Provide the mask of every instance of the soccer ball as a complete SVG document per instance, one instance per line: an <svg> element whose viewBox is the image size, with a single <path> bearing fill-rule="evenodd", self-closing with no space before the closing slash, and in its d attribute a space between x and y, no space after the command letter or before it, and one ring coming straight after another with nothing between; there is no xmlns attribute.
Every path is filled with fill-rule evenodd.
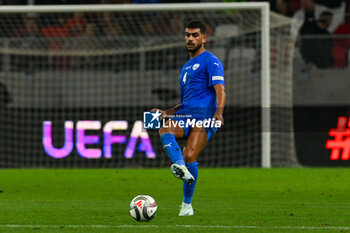
<svg viewBox="0 0 350 233"><path fill-rule="evenodd" d="M152 220L156 214L157 209L157 205L155 201L151 196L145 195L138 195L131 201L130 206L130 213L133 218L138 221L145 222Z"/></svg>

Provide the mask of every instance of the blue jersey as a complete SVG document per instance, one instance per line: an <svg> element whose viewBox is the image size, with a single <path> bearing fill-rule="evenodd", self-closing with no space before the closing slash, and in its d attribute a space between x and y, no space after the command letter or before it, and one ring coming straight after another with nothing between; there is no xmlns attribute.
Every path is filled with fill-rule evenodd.
<svg viewBox="0 0 350 233"><path fill-rule="evenodd" d="M198 120L201 120L213 117L217 109L216 92L213 86L216 84L220 84L225 85L224 78L224 72L222 63L216 56L208 51L206 51L195 57L190 59L189 59L181 69L179 79L181 87L181 105L176 114L186 115L190 115Z"/></svg>

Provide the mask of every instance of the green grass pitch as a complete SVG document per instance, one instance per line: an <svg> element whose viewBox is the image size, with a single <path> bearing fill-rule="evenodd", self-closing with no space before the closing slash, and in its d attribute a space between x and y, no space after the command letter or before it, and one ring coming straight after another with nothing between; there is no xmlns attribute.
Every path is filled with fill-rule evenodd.
<svg viewBox="0 0 350 233"><path fill-rule="evenodd" d="M22 169L0 169L0 233L23 232L99 232L146 232L172 233L177 232L216 232L253 232L350 232L350 169L312 169L308 168L292 169L205 169L201 167L193 204L196 216L182 217L177 216L182 199L182 182L174 178L169 169ZM148 194L156 199L158 206L157 216L150 222L146 223L135 222L129 214L129 204L132 198L139 194Z"/></svg>

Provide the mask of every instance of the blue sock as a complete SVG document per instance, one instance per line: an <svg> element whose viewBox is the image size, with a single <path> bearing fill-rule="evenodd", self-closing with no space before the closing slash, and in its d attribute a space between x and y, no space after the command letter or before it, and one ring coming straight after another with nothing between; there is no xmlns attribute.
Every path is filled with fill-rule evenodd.
<svg viewBox="0 0 350 233"><path fill-rule="evenodd" d="M176 141L175 136L171 133L166 133L160 136L162 144L168 156L172 161L174 163L180 165L185 165L184 159L183 158L181 149Z"/></svg>
<svg viewBox="0 0 350 233"><path fill-rule="evenodd" d="M195 181L190 185L184 182L183 185L183 202L189 204L191 204L194 191L198 176L198 162L196 161L192 163L186 163L186 166L189 171L195 179Z"/></svg>

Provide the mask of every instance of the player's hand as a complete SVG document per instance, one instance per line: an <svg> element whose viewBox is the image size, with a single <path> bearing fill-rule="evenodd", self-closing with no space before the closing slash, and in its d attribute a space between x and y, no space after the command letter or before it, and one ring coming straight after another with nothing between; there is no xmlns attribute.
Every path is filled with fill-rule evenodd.
<svg viewBox="0 0 350 233"><path fill-rule="evenodd" d="M222 115L223 114L218 113L214 113L216 114L213 116L214 121L220 121L223 126L224 124L224 119Z"/></svg>
<svg viewBox="0 0 350 233"><path fill-rule="evenodd" d="M166 111L155 108L154 107L151 111L151 112L155 112L159 111L161 114L161 119L165 118L166 116Z"/></svg>

